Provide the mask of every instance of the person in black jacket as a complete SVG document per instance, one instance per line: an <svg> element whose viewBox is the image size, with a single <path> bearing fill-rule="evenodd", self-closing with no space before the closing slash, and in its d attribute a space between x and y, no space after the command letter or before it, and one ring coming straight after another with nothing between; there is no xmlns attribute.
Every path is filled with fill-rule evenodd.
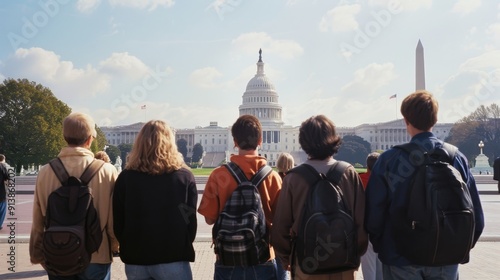
<svg viewBox="0 0 500 280"><path fill-rule="evenodd" d="M140 131L128 156L125 168L120 174L116 182L113 197L113 211L115 235L120 243L120 258L125 264L125 271L128 279L192 279L192 274L189 262L194 262L195 256L193 245L197 228L196 210L197 202L197 191L194 176L185 164L177 149L174 134L164 121L153 120L145 124Z"/></svg>
<svg viewBox="0 0 500 280"><path fill-rule="evenodd" d="M494 160L494 172L493 179L498 181L498 191L500 194L500 157Z"/></svg>
<svg viewBox="0 0 500 280"><path fill-rule="evenodd" d="M5 156L2 154L0 154L0 230L4 229L3 228L3 223L6 215L7 209L6 188L9 178L9 171L5 162Z"/></svg>

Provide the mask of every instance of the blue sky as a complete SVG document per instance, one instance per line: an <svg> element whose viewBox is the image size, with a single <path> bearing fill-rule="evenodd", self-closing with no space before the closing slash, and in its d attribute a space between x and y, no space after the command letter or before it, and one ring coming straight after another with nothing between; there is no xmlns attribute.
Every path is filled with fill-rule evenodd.
<svg viewBox="0 0 500 280"><path fill-rule="evenodd" d="M435 94L440 104L439 122L452 122L471 113L480 105L500 104L500 5L497 1L475 0L442 1L432 0L370 0L366 1L294 0L281 1L247 0L184 1L180 0L39 0L35 1L2 1L0 8L0 78L26 78L50 88L55 95L74 110L90 113L100 126L129 124L150 119L163 119L176 128L193 128L197 126L208 126L210 121L216 121L222 126L230 126L238 116L243 93L249 80L255 75L259 48L262 48L266 74L273 82L280 97L285 124L296 126L310 116L321 113L329 116L339 127L389 121L400 117L398 108L402 99L415 90L415 49L419 38L424 45L427 89ZM397 93L397 99L388 98Z"/></svg>

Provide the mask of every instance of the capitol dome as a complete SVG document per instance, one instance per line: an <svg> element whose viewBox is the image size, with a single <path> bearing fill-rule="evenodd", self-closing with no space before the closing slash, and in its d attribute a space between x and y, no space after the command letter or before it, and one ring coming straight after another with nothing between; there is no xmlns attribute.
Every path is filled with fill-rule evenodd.
<svg viewBox="0 0 500 280"><path fill-rule="evenodd" d="M259 90L275 90L274 86L268 77L262 74L256 74L248 83L246 89L246 91Z"/></svg>
<svg viewBox="0 0 500 280"><path fill-rule="evenodd" d="M245 91L242 97L242 103L239 107L240 115L250 114L256 116L260 121L264 127L279 127L283 125L282 116L282 108L279 102L279 96L275 89L274 85L264 72L264 63L262 60L262 50L259 50L259 59L257 63L257 72L253 78L248 83Z"/></svg>

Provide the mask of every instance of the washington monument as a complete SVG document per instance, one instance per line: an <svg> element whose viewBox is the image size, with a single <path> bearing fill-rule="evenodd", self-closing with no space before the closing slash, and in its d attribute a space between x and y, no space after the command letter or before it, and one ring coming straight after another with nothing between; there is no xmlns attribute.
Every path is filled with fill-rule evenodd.
<svg viewBox="0 0 500 280"><path fill-rule="evenodd" d="M422 44L420 40L419 39L416 49L416 90L424 90L425 88L425 76L424 57L424 52Z"/></svg>

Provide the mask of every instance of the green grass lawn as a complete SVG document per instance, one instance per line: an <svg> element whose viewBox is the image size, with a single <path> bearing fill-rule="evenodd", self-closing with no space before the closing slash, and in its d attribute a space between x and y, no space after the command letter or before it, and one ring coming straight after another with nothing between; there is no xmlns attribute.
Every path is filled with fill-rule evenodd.
<svg viewBox="0 0 500 280"><path fill-rule="evenodd" d="M190 170L192 171L192 173L196 176L206 176L210 175L214 168L194 168ZM362 173L366 172L366 169L362 168L356 168L356 170L358 173Z"/></svg>
<svg viewBox="0 0 500 280"><path fill-rule="evenodd" d="M191 169L192 173L196 176L200 176L205 175L207 176L210 175L214 168L193 168Z"/></svg>

